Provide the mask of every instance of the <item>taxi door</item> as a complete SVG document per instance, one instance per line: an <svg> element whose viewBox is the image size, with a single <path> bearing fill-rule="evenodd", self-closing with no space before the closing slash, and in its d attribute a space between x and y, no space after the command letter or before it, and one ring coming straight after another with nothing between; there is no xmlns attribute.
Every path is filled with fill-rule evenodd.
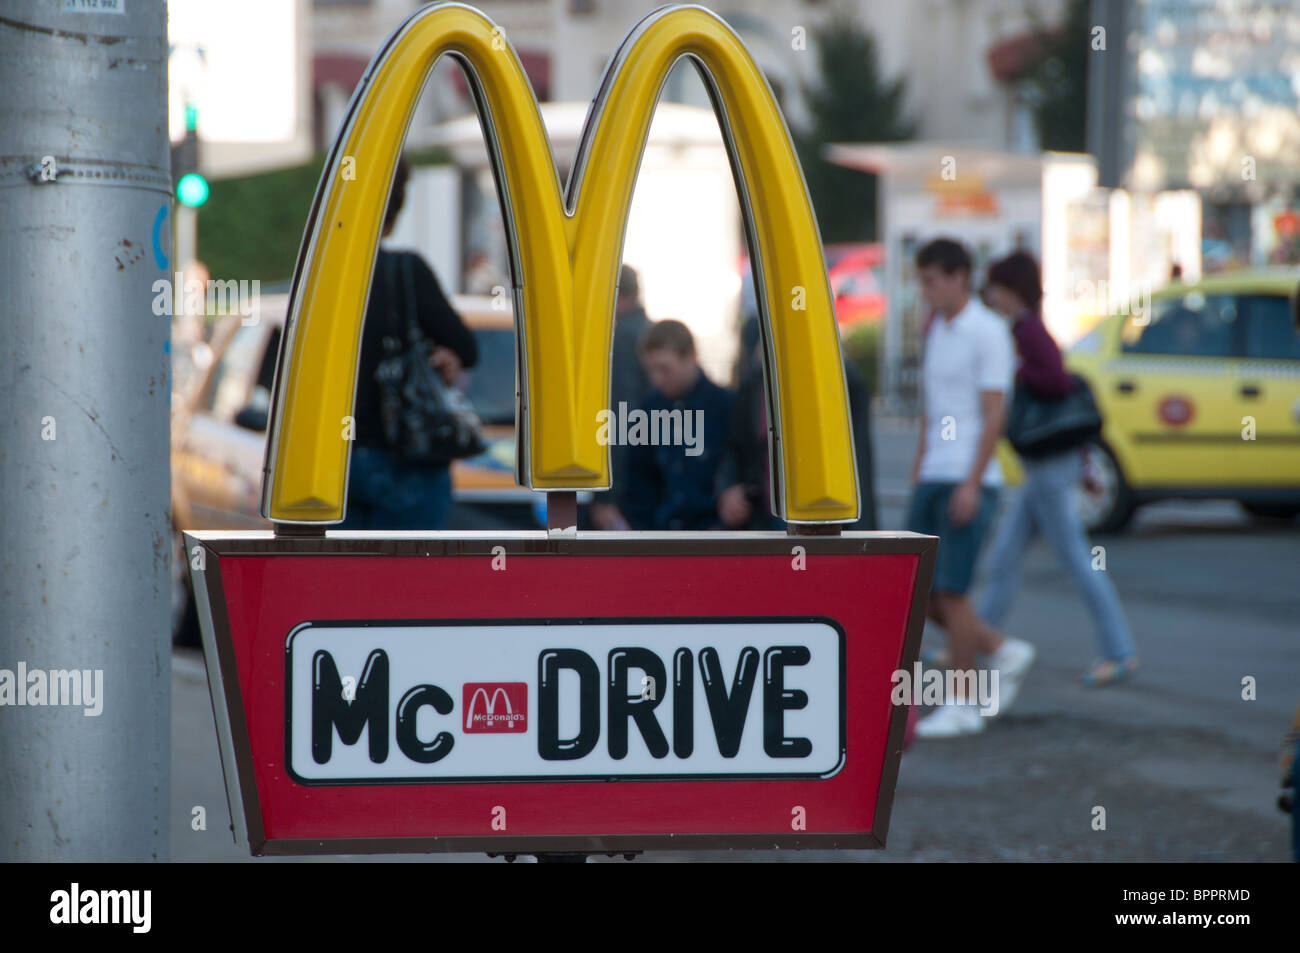
<svg viewBox="0 0 1300 953"><path fill-rule="evenodd" d="M1127 480L1133 487L1204 487L1237 485L1255 465L1242 435L1242 398L1237 373L1238 333L1238 295L1189 292L1182 296L1154 300L1150 314L1130 317L1122 326L1119 355L1107 362L1102 384L1112 430L1121 435L1127 449Z"/></svg>
<svg viewBox="0 0 1300 953"><path fill-rule="evenodd" d="M1300 489L1300 333L1294 328L1290 301L1282 295L1242 295L1240 310L1244 319L1242 358L1236 362L1237 393L1241 403L1241 415L1254 425L1252 436L1245 426L1250 463L1242 476L1241 485L1248 487L1283 487Z"/></svg>

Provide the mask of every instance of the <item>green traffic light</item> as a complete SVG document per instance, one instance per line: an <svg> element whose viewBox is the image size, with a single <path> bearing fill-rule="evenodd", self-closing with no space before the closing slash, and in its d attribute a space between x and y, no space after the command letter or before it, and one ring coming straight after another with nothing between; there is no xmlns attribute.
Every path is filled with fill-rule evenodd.
<svg viewBox="0 0 1300 953"><path fill-rule="evenodd" d="M177 182L176 191L178 200L183 204L190 207L198 207L204 204L208 199L210 190L208 183L202 176L196 173L187 173Z"/></svg>

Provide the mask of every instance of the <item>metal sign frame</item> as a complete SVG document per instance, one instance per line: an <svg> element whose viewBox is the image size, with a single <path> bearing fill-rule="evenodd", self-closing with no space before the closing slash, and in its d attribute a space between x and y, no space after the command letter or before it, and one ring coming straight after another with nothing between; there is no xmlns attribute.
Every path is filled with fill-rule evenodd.
<svg viewBox="0 0 1300 953"><path fill-rule="evenodd" d="M589 836L560 836L500 834L477 837L354 838L298 840L269 838L264 822L243 696L254 687L242 683L235 658L222 569L224 559L242 556L292 556L369 558L379 556L492 558L500 547L507 557L544 555L558 559L576 556L767 556L788 561L792 546L804 547L809 559L834 555L900 556L917 558L899 668L908 668L918 655L938 539L909 533L849 533L832 536L790 536L778 533L720 533L698 534L599 533L563 537L538 531L505 534L408 533L385 535L351 532L319 537L277 537L266 531L235 533L187 532L187 551L202 547L204 568L193 573L226 787L236 840L256 855L411 853L438 851L485 851L494 853L587 852L729 849L875 849L885 845L909 708L897 705L891 713L873 821L869 832L711 833ZM553 787L596 782L565 779L548 782ZM639 780L621 780L617 784L639 784Z"/></svg>

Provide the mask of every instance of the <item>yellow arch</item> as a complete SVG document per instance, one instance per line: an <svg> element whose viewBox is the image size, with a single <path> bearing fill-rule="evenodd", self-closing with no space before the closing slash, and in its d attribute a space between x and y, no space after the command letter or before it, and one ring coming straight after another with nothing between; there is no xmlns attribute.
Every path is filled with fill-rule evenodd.
<svg viewBox="0 0 1300 953"><path fill-rule="evenodd" d="M777 440L773 508L792 522L847 521L857 517L856 477L838 337L819 236L790 138L767 84L738 38L721 19L699 7L664 8L646 17L629 35L612 60L592 109L564 203L535 98L514 50L493 22L470 7L448 4L420 9L397 31L366 72L322 178L295 275L290 316L277 377L262 513L279 522L336 522L342 518L349 447L342 428L352 409L361 326L371 276L357 274L356 261L373 262L391 177L419 91L432 65L446 52L462 62L477 99L514 253L517 327L521 338L518 479L537 490L608 488L608 449L597 442L597 413L608 404L613 304L632 191L658 93L672 65L683 56L694 58L710 88L728 146L756 260L769 369L777 384L768 393ZM343 161L352 157L355 179L343 179Z"/></svg>

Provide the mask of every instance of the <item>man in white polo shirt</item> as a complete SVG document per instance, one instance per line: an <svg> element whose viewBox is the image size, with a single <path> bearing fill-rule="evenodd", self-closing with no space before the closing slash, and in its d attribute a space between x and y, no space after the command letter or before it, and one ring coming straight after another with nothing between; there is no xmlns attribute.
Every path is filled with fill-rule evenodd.
<svg viewBox="0 0 1300 953"><path fill-rule="evenodd" d="M986 308L972 292L970 256L958 242L938 238L920 249L916 259L923 297L934 313L926 338L923 359L923 426L912 473L913 493L907 519L908 530L941 537L928 615L947 633L949 665L958 672L974 671L977 653L988 654L990 668L998 671L997 698L982 709L974 697L952 697L917 725L917 737L951 737L983 731L985 714L999 713L1010 704L1035 654L1029 642L1005 638L978 619L967 595L980 546L993 517L1002 476L994 451L1002 432L1014 371L1014 341L1004 321Z"/></svg>

